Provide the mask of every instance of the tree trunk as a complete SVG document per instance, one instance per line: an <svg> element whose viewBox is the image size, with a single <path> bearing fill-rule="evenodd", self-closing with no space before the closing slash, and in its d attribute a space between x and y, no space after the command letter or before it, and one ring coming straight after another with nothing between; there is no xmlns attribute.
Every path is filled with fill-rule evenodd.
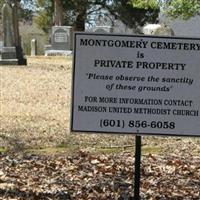
<svg viewBox="0 0 200 200"><path fill-rule="evenodd" d="M86 14L86 9L84 9L82 10L77 12L76 20L74 24L74 30L77 31L84 31L85 30L85 26Z"/></svg>
<svg viewBox="0 0 200 200"><path fill-rule="evenodd" d="M53 24L56 26L62 26L63 24L63 7L61 1L62 0L54 0L54 11Z"/></svg>

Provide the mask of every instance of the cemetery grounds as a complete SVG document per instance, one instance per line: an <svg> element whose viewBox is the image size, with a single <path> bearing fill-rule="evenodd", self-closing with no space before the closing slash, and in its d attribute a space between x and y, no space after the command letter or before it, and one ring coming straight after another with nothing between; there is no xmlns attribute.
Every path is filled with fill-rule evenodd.
<svg viewBox="0 0 200 200"><path fill-rule="evenodd" d="M0 199L75 199L79 200L96 199L102 200L113 199L130 199L133 195L134 157L134 136L129 135L71 134L70 129L71 80L72 72L72 61L70 57L42 57L28 57L28 66L0 66ZM142 142L141 199L192 200L200 200L200 139L196 138L167 137L143 136Z"/></svg>

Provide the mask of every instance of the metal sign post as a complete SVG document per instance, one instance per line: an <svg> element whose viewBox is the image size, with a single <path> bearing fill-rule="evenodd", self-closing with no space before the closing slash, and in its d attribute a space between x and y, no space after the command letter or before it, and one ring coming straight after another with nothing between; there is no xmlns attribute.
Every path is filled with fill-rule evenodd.
<svg viewBox="0 0 200 200"><path fill-rule="evenodd" d="M136 135L135 138L135 172L134 187L134 200L140 200L140 176L141 160L141 136Z"/></svg>

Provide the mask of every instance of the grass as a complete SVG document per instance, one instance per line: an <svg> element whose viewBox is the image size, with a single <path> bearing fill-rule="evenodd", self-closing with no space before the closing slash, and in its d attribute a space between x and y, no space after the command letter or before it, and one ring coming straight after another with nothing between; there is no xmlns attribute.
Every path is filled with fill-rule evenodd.
<svg viewBox="0 0 200 200"><path fill-rule="evenodd" d="M27 149L26 152L28 153L32 153L42 155L49 155L62 153L66 153L67 151L67 149L66 148L56 147L48 147L44 148L37 148L33 149L35 148Z"/></svg>
<svg viewBox="0 0 200 200"><path fill-rule="evenodd" d="M3 147L0 147L0 153L3 153L7 151L7 149Z"/></svg>
<svg viewBox="0 0 200 200"><path fill-rule="evenodd" d="M30 149L27 151L40 154L58 154L60 153L73 154L80 150L80 146L78 145L67 145L69 146L57 147L52 147L37 149ZM124 148L122 147L116 147L108 148L110 147L105 148L101 148L99 147L95 148L91 147L88 147L84 149L93 153L108 154L116 154L120 153L124 151L130 151L134 152L134 151L133 147ZM142 148L142 155L151 154L159 154L162 152L161 148L157 147L144 147L146 148Z"/></svg>
<svg viewBox="0 0 200 200"><path fill-rule="evenodd" d="M143 147L142 150L142 154L158 154L162 152L162 149L159 147Z"/></svg>
<svg viewBox="0 0 200 200"><path fill-rule="evenodd" d="M28 153L33 153L43 155L60 154L73 154L80 150L81 149L84 149L83 147L81 148L80 147L80 145L74 144L70 144L66 145L62 144L54 147L43 147L37 148L39 147L33 148L29 148L24 151ZM95 148L91 147L85 147L86 150L90 151L94 153L111 154L115 154L120 153L124 151L130 151L134 152L134 148L132 147L125 147L127 148L121 147L108 147L104 148L98 147ZM159 147L143 147L142 149L142 153L143 155L148 154L160 154L162 151L163 150ZM0 147L0 153L3 153L8 151L6 148L2 147Z"/></svg>
<svg viewBox="0 0 200 200"><path fill-rule="evenodd" d="M26 152L28 153L32 153L42 155L46 155L59 154L63 154L70 155L75 153L79 151L80 150L80 146L76 144L70 144L70 143L66 145L62 144L57 146L47 147L43 147L37 148L39 147L31 148L27 149Z"/></svg>

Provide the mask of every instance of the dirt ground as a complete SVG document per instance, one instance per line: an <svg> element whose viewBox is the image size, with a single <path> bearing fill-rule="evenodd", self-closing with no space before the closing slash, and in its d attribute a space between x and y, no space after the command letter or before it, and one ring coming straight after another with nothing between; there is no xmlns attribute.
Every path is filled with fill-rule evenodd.
<svg viewBox="0 0 200 200"><path fill-rule="evenodd" d="M111 147L128 147L134 144L134 136L104 135L87 135L89 134L76 135L70 134L70 119L71 89L72 63L72 58L56 57L28 57L28 66L0 66L0 140L0 146L5 148L12 149L37 148L52 147L66 145L76 145L89 148L93 148L100 147L104 148ZM183 148L183 152L189 147L191 152L198 153L200 152L199 139L185 138L155 137L144 137L143 142L143 146L147 148L147 150L158 151L165 149L172 152L176 151L180 152Z"/></svg>

